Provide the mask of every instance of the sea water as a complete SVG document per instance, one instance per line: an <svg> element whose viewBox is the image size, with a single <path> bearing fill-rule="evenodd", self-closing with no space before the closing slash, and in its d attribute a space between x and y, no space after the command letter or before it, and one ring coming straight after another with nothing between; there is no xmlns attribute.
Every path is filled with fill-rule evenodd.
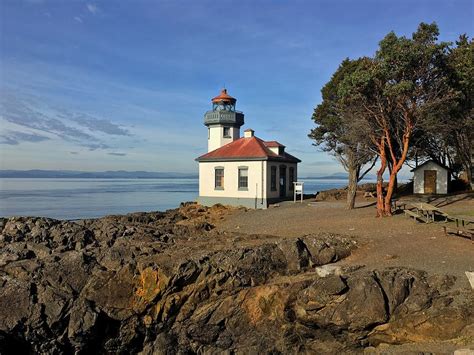
<svg viewBox="0 0 474 355"><path fill-rule="evenodd" d="M41 216L62 219L94 218L112 214L123 214L133 212L163 211L169 209L178 207L183 201L194 201L198 196L198 180L178 178L168 179L90 179L52 178L0 178L0 217L19 216ZM301 179L304 183L304 194L314 194L319 191L346 186L348 180Z"/></svg>

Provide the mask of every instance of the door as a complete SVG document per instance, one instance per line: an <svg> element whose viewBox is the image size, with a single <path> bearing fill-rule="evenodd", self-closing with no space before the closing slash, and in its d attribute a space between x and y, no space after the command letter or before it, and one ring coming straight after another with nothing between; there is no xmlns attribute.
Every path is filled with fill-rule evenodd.
<svg viewBox="0 0 474 355"><path fill-rule="evenodd" d="M424 173L424 193L429 194L436 194L436 193L437 171L433 170L425 170Z"/></svg>
<svg viewBox="0 0 474 355"><path fill-rule="evenodd" d="M287 183L286 170L286 166L282 165L279 168L279 181L280 193L280 197L286 197L286 187Z"/></svg>

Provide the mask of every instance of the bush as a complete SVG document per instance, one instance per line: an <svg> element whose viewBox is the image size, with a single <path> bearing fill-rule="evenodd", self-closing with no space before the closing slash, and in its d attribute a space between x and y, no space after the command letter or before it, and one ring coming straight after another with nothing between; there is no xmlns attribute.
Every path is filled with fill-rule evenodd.
<svg viewBox="0 0 474 355"><path fill-rule="evenodd" d="M460 179L453 179L449 184L449 192L461 192L470 191L471 189L471 187L469 183L464 180Z"/></svg>

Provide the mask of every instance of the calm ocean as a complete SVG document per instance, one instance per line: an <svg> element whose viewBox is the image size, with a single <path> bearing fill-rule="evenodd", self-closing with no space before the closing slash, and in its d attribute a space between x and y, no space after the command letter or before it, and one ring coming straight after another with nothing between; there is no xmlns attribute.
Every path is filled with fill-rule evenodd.
<svg viewBox="0 0 474 355"><path fill-rule="evenodd" d="M178 207L181 202L195 200L198 195L198 179L192 179L56 179L0 178L0 216L42 216L60 219L74 219L99 217L111 214L123 214L132 212L165 210ZM305 193L314 193L318 191L341 187L347 185L347 180L302 179L305 183Z"/></svg>

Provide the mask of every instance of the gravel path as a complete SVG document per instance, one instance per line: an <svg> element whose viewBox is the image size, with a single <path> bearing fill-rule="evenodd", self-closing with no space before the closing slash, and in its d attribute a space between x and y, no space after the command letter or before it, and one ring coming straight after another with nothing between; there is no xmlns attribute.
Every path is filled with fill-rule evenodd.
<svg viewBox="0 0 474 355"><path fill-rule="evenodd" d="M339 263L343 265L364 265L372 270L381 267L400 266L409 267L426 271L431 274L450 275L457 276L457 287L470 287L464 271L474 271L474 244L468 239L455 236L445 236L442 227L443 223L419 224L401 214L388 218L375 218L374 201L359 200L356 209L351 211L345 210L343 202L314 202L314 200L305 200L302 204L290 202L281 203L278 207L260 210L239 211L225 218L218 226L219 230L236 231L252 234L265 234L292 237L296 237L312 233L326 232L342 234L349 236L358 243L359 247L350 257ZM446 212L461 215L474 216L474 193L448 198L429 200L432 204L440 206ZM416 199L412 196L409 200Z"/></svg>

